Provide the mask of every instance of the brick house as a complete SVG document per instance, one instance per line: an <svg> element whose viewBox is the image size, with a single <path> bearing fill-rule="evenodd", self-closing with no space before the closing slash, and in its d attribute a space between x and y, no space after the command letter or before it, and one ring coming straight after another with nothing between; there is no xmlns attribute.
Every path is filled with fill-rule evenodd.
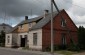
<svg viewBox="0 0 85 55"><path fill-rule="evenodd" d="M21 47L29 46L29 49L43 50L47 48L49 45L50 47L51 41L51 35L50 30L51 32L50 28L51 30L50 25L51 27L50 22L51 24L50 20L51 22L50 17L50 12L49 14L47 10L46 10L44 15L31 19L27 19L29 18L26 16L24 21L23 21L16 26L14 28L12 31L6 34L6 39L5 46L8 47L18 46ZM53 23L54 37L54 44L57 45L63 45L61 44L65 45L69 45L71 43L70 38L68 32L68 30L64 27L66 27L63 22L61 18L60 14L62 15L67 26L70 31L71 37L72 35L72 39L76 44L77 42L77 28L76 26L68 15L65 10L61 10L60 13L54 12L53 15Z"/></svg>

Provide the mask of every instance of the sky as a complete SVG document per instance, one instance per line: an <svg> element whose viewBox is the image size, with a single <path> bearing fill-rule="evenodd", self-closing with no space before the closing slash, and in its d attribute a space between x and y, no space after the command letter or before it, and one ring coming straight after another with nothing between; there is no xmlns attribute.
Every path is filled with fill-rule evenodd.
<svg viewBox="0 0 85 55"><path fill-rule="evenodd" d="M50 0L0 0L0 23L6 23L11 25L14 26L23 20L24 20L24 16L28 16L29 18L29 19L37 16L42 15L44 14L44 10L46 10L46 9L50 11ZM67 10L66 11L72 19L77 26L81 26L80 25L85 27L85 5L84 7L85 3L85 0L55 0L55 1L57 5L60 10L63 9ZM55 9L54 7L54 11L57 11Z"/></svg>

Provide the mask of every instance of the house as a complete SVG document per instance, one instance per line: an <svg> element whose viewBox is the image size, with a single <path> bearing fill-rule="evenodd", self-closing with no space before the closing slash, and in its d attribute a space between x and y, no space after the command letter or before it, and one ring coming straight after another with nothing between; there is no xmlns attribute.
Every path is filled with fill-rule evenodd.
<svg viewBox="0 0 85 55"><path fill-rule="evenodd" d="M12 30L12 27L10 25L3 23L1 24L0 25L0 32L3 31L7 33L11 30Z"/></svg>
<svg viewBox="0 0 85 55"><path fill-rule="evenodd" d="M11 47L15 46L22 47L29 46L29 49L41 50L45 50L49 45L50 47L51 41L51 27L50 29L51 25L51 21L50 17L51 19L50 13L48 13L48 10L45 10L45 14L43 15L32 19L28 19L28 17L26 16L24 21L23 21L14 27L14 29L10 32L6 34L6 39L5 46L7 47ZM73 21L71 19L68 15L64 9L59 12L61 13L54 12L53 15L53 28L54 40L54 44L57 45L69 45L71 43L69 35L70 32L73 41L75 42L73 43L77 43L77 28ZM64 17L65 25L63 22L60 15L62 15L63 19ZM67 26L70 31L68 34L68 29L67 31L66 24Z"/></svg>

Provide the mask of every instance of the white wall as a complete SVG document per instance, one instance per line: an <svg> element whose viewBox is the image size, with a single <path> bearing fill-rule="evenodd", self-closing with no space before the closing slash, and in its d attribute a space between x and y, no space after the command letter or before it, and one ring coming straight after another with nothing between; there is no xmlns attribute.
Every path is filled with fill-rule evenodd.
<svg viewBox="0 0 85 55"><path fill-rule="evenodd" d="M6 34L5 39L5 46L8 47L12 47L12 34ZM8 41L8 36L10 37L9 40L9 44Z"/></svg>
<svg viewBox="0 0 85 55"><path fill-rule="evenodd" d="M42 50L42 29L37 29L39 30L33 30L28 33L28 38L29 42L28 45L29 43L29 48L32 49ZM33 33L37 33L38 38L37 39L37 45L33 45Z"/></svg>
<svg viewBox="0 0 85 55"><path fill-rule="evenodd" d="M18 33L12 33L12 46L18 46L18 42L17 44L18 40Z"/></svg>

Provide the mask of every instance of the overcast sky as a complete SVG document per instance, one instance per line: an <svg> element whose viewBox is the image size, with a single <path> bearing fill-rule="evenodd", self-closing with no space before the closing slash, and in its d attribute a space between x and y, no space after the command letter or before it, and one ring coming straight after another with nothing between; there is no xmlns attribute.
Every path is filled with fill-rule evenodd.
<svg viewBox="0 0 85 55"><path fill-rule="evenodd" d="M0 23L6 22L4 23L12 24L13 26L20 22L20 21L24 20L24 16L27 16L25 15L29 16L29 18L35 17L43 14L45 9L46 9L50 10L50 0L0 0ZM84 7L85 3L85 0L55 0L57 5L58 5L58 8L61 9L65 9L76 25L78 26L82 25L85 26L85 5ZM5 17L5 22L4 20Z"/></svg>

